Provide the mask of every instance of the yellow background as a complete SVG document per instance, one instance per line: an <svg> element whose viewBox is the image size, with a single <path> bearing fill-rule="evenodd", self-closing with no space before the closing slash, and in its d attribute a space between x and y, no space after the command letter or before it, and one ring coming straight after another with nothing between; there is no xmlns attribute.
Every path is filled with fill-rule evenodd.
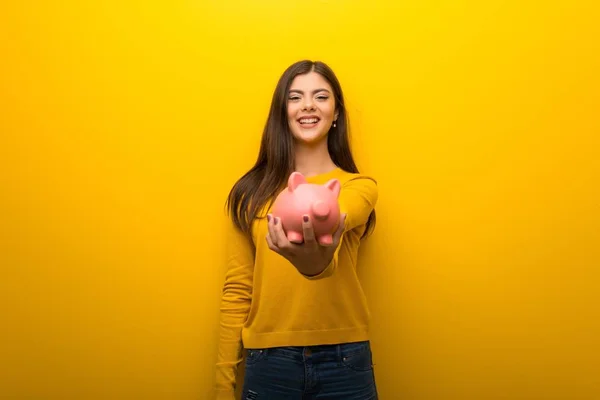
<svg viewBox="0 0 600 400"><path fill-rule="evenodd" d="M600 14L593 2L491 1L265 1L72 1L4 2L0 7L0 243L1 283L0 398L13 399L206 399L212 385L220 294L224 270L222 230L224 200L230 186L254 161L273 89L282 70L297 59L310 58L328 62L338 74L347 95L358 167L379 179L378 223L375 235L365 243L359 268L373 313L373 349L382 400L600 399L600 194Z"/></svg>

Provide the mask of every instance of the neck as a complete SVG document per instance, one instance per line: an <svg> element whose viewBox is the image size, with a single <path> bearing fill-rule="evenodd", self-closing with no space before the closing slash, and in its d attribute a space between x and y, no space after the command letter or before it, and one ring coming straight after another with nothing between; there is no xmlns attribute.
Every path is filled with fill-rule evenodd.
<svg viewBox="0 0 600 400"><path fill-rule="evenodd" d="M316 144L312 145L296 142L294 151L295 153L295 170L301 173L306 177L317 175L329 172L333 170L337 167L333 162L329 153L327 145L327 139L325 139Z"/></svg>

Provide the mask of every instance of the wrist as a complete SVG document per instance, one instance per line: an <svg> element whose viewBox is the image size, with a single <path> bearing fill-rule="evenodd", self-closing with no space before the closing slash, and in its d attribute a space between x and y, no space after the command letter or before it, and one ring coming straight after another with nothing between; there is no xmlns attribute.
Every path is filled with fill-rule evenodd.
<svg viewBox="0 0 600 400"><path fill-rule="evenodd" d="M298 271L302 274L306 276L314 276L318 275L325 270L331 261L329 260L320 260L316 262L314 260L311 262L304 262L294 263L294 265Z"/></svg>

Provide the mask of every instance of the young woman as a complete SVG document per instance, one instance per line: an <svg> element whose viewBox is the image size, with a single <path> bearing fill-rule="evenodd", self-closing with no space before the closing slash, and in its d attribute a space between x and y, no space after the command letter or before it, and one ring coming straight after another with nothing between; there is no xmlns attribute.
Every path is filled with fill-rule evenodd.
<svg viewBox="0 0 600 400"><path fill-rule="evenodd" d="M368 333L369 309L356 272L357 253L361 242L373 229L375 220L374 208L378 197L377 183L373 178L359 173L350 150L347 117L342 89L333 71L323 62L301 61L290 66L281 76L274 93L256 164L235 183L226 202L230 217L228 270L223 288L216 382L217 398L233 399L238 365L242 362L242 348L248 349L242 399L292 400L297 399L376 399L377 395ZM335 177L341 182L339 201L342 217L332 245L321 245L315 239L310 218L304 215L304 240L301 244L288 241L280 221L270 214L273 200L286 187L289 176L294 171L302 172L308 182L322 184Z"/></svg>

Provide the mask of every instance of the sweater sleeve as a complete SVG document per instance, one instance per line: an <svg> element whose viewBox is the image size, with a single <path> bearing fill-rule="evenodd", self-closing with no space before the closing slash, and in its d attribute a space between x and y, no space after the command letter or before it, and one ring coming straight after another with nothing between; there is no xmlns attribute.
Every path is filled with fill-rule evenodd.
<svg viewBox="0 0 600 400"><path fill-rule="evenodd" d="M242 352L243 348L241 334L242 328L247 318L251 306L254 263L254 248L250 239L241 232L229 219L230 223L227 228L227 270L221 298L219 336L216 369L215 393L217 399L233 400L235 392L237 371L242 359Z"/></svg>
<svg viewBox="0 0 600 400"><path fill-rule="evenodd" d="M344 183L341 188L339 199L340 211L343 214L347 214L345 222L344 232L337 247L331 262L321 273L313 276L307 276L308 279L321 279L331 275L337 267L339 253L344 237L345 233L366 224L370 214L374 209L378 199L378 189L376 180L371 177L363 175L357 175Z"/></svg>

